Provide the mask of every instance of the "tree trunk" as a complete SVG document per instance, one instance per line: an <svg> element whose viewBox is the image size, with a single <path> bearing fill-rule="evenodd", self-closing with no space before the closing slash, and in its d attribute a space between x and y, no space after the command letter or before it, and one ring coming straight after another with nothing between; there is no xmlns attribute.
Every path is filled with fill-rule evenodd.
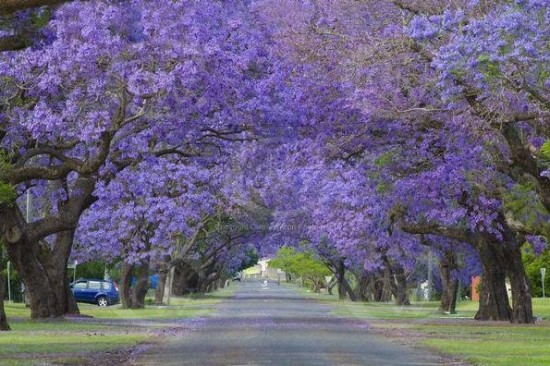
<svg viewBox="0 0 550 366"><path fill-rule="evenodd" d="M335 276L332 276L330 280L327 285L327 290L328 294L332 296L333 294L333 289L334 287L337 283Z"/></svg>
<svg viewBox="0 0 550 366"><path fill-rule="evenodd" d="M390 286L392 295L393 295L395 300L395 304L401 306L406 306L410 305L407 282L406 274L402 266L398 263L392 263L386 255L384 255L381 257L385 267L384 274L385 279L388 281Z"/></svg>
<svg viewBox="0 0 550 366"><path fill-rule="evenodd" d="M339 299L344 301L349 295L350 301L356 301L355 294L349 283L345 277L346 268L345 267L343 258L339 258L331 260L331 265L330 267L334 274L337 282Z"/></svg>
<svg viewBox="0 0 550 366"><path fill-rule="evenodd" d="M515 323L533 323L532 302L530 291L530 285L525 273L521 255L521 246L525 239L511 228L501 213L499 221L503 228L503 238L499 240L494 238L485 238L484 242L478 243L478 249L483 267L482 290L480 301L480 309L476 315L476 319L485 320L508 320ZM509 275L512 292L512 309L510 309L505 279Z"/></svg>
<svg viewBox="0 0 550 366"><path fill-rule="evenodd" d="M197 291L198 285L198 276L194 269L187 263L184 262L179 264L174 268L173 283L173 294L180 296L193 292Z"/></svg>
<svg viewBox="0 0 550 366"><path fill-rule="evenodd" d="M31 318L35 319L42 318L60 317L69 313L80 313L67 282L67 262L71 252L75 230L81 213L93 202L92 194L95 187L95 179L89 176L79 176L74 183L68 199L57 202L57 210L64 215L58 215L60 225L57 228L55 244L49 244L43 241L44 237L39 235L48 235L48 228L51 222L47 220L34 222L34 227L27 224L26 220L17 205L0 204L0 235L6 243L6 247L10 260L21 277L26 288L26 296L30 298Z"/></svg>
<svg viewBox="0 0 550 366"><path fill-rule="evenodd" d="M135 309L143 309L145 306L145 299L147 292L149 288L149 269L150 265L148 259L135 268L136 282L134 286L131 291L132 300L130 308Z"/></svg>
<svg viewBox="0 0 550 366"><path fill-rule="evenodd" d="M491 241L478 244L478 250L483 269L480 290L480 298L479 309L475 316L475 320L511 320L511 312L505 283L506 271L502 256L502 243Z"/></svg>
<svg viewBox="0 0 550 366"><path fill-rule="evenodd" d="M63 307L63 314L80 314L80 312L69 283L69 275L67 270L68 264L68 260L70 256L74 239L74 231L67 231L56 234L56 239L55 250L53 255L52 266L49 271L51 274L52 278L57 278L58 282L54 282L54 291L56 291Z"/></svg>
<svg viewBox="0 0 550 366"><path fill-rule="evenodd" d="M510 281L512 296L512 311L510 320L514 323L531 323L534 321L532 307L532 302L530 284L525 272L521 252L521 247L525 241L524 235L519 235L514 229L509 226L503 215L500 215L500 222L504 229L503 242L498 248L504 251L502 257L503 262L505 262L507 271Z"/></svg>
<svg viewBox="0 0 550 366"><path fill-rule="evenodd" d="M26 231L27 223L20 210L15 206L0 205L0 228L10 260L21 277L25 285L26 297L30 300L31 318L35 319L42 318L60 317L66 314L79 313L77 306L67 280L67 263L71 252L74 236L74 230L65 231L57 233L53 244L49 244L43 241L35 241L30 230Z"/></svg>
<svg viewBox="0 0 550 366"><path fill-rule="evenodd" d="M456 314L456 307L457 295L459 283L458 279L453 277L453 270L457 269L456 259L453 250L446 250L440 262L440 273L443 287L442 292L440 306L440 311L452 314Z"/></svg>
<svg viewBox="0 0 550 366"><path fill-rule="evenodd" d="M58 233L53 253L46 243L29 243L25 244L21 243L7 245L9 257L24 282L27 296L30 298L31 318L36 319L41 318L60 317L66 314L78 314L79 312L67 279L67 264L72 244L73 232Z"/></svg>
<svg viewBox="0 0 550 366"><path fill-rule="evenodd" d="M211 281L210 291L209 292L217 291L219 288L219 284L220 276L221 275L217 274L216 275Z"/></svg>
<svg viewBox="0 0 550 366"><path fill-rule="evenodd" d="M164 294L166 283L168 275L168 271L164 271L160 272L159 270L158 276L158 280L157 287L155 293L155 301L154 301L156 305L161 305L163 304Z"/></svg>
<svg viewBox="0 0 550 366"><path fill-rule="evenodd" d="M392 277L391 268L386 267L383 272L375 276L375 280L373 282L373 288L372 292L373 292L374 301L381 302L387 302L391 301L392 294L391 285Z"/></svg>
<svg viewBox="0 0 550 366"><path fill-rule="evenodd" d="M204 271L198 271L197 274L197 292L202 293L206 293L207 288L206 277L206 273L205 275Z"/></svg>
<svg viewBox="0 0 550 366"><path fill-rule="evenodd" d="M163 304L168 305L170 304L170 300L172 295L172 291L173 285L172 287L174 277L175 269L173 266L168 272L167 274L166 281L164 288L164 295L162 300Z"/></svg>
<svg viewBox="0 0 550 366"><path fill-rule="evenodd" d="M7 321L7 317L5 313L4 304L4 298L5 284L3 278L3 277L0 273L0 331L9 331L10 329L9 325Z"/></svg>
<svg viewBox="0 0 550 366"><path fill-rule="evenodd" d="M407 283L406 276L405 272L402 266L394 263L392 270L395 280L391 281L392 286L392 292L395 298L395 304L401 306L406 306L410 305L410 300L409 300Z"/></svg>
<svg viewBox="0 0 550 366"><path fill-rule="evenodd" d="M141 309L145 307L145 298L148 288L149 262L146 261L139 265L131 264L123 261L121 273L121 291L120 295L121 297L122 307L126 309ZM136 276L136 281L134 286L132 288L132 282L133 276Z"/></svg>
<svg viewBox="0 0 550 366"><path fill-rule="evenodd" d="M134 265L124 262L122 263L121 274L120 295L121 299L122 307L126 309L132 308L132 298L131 283L134 269Z"/></svg>
<svg viewBox="0 0 550 366"><path fill-rule="evenodd" d="M512 249L507 250L507 256L510 282L512 293L512 314L511 321L514 323L532 323L534 320L533 316L532 303L529 280L526 276L521 254L521 248L517 247Z"/></svg>
<svg viewBox="0 0 550 366"><path fill-rule="evenodd" d="M345 300L347 297L345 286L344 282L346 281L343 273L337 273L336 276L337 281L337 285L339 300Z"/></svg>
<svg viewBox="0 0 550 366"><path fill-rule="evenodd" d="M163 304L164 295L168 274L170 271L170 263L171 259L170 256L166 256L163 261L159 266L158 277L158 281L156 290L155 295L155 304L159 305Z"/></svg>
<svg viewBox="0 0 550 366"><path fill-rule="evenodd" d="M212 286L213 282L217 281L218 275L216 272L208 274L205 270L200 270L199 273L199 284L198 289L199 293L203 293L202 294L211 292L215 289Z"/></svg>
<svg viewBox="0 0 550 366"><path fill-rule="evenodd" d="M370 277L365 271L361 271L361 272L358 276L356 273L357 285L355 291L355 296L358 301L362 301L365 302L369 301L369 287Z"/></svg>
<svg viewBox="0 0 550 366"><path fill-rule="evenodd" d="M471 232L467 230L457 230L450 228L440 229L432 227L412 226L401 224L401 228L406 232L418 234L434 234L444 236L474 245L479 256L483 269L480 293L479 309L475 316L476 320L507 320L518 323L529 323L533 321L532 310L532 300L530 295L529 286L521 258L520 248L524 240L523 235L510 227L503 213L498 211L498 221L502 228L501 233L503 238L497 238L486 232ZM510 308L505 280L507 274L510 276L514 310Z"/></svg>

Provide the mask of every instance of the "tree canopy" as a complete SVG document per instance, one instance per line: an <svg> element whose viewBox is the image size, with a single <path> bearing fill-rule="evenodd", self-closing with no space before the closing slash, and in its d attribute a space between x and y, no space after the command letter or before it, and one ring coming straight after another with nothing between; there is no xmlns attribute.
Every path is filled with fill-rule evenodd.
<svg viewBox="0 0 550 366"><path fill-rule="evenodd" d="M531 245L537 254L545 248L550 232L550 69L550 9L545 1L317 1L269 0L241 1L71 1L1 1L0 7L0 85L0 232L11 258L31 293L33 317L59 316L76 310L64 279L68 259L123 261L128 274L158 270L207 289L239 268L253 250L265 257L277 253L280 265L301 277L330 271L338 281L343 297L381 299L392 297L406 305L412 278L435 251L444 287L456 289L456 281L466 282L472 274L483 274L482 300L476 318L532 322L531 291L522 261L522 250ZM513 291L512 304L507 300L505 282L508 276ZM289 254L302 266L294 269L283 257ZM355 290L346 279L354 275Z"/></svg>

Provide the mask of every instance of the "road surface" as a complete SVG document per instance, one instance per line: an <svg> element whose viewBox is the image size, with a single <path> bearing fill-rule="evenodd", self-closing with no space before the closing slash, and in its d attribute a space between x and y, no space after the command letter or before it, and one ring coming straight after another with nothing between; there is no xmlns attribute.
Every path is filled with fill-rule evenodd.
<svg viewBox="0 0 550 366"><path fill-rule="evenodd" d="M443 364L439 357L391 342L369 331L367 322L335 317L330 314L331 307L303 297L291 288L273 283L266 284L260 281L246 281L241 283L234 296L221 303L213 315L194 322L190 330L172 337L170 342L151 348L129 364L134 365L292 365L300 366L319 365L439 365Z"/></svg>

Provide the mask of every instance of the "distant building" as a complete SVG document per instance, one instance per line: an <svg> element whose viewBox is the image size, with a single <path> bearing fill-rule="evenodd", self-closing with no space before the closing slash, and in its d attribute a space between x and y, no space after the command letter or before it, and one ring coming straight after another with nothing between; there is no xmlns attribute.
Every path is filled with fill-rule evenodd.
<svg viewBox="0 0 550 366"><path fill-rule="evenodd" d="M280 276L283 280L285 277L284 273L277 268L273 268L269 267L269 263L270 259L266 258L260 260L258 264L243 271L246 278L260 278L272 280L277 280Z"/></svg>

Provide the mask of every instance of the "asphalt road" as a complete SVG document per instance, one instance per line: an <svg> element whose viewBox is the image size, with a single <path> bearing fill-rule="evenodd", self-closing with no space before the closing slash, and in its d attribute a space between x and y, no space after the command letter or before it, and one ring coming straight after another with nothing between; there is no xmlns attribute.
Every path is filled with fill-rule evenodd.
<svg viewBox="0 0 550 366"><path fill-rule="evenodd" d="M424 353L389 341L370 332L366 322L331 316L329 306L305 298L292 289L272 283L267 284L257 281L248 281L241 284L234 297L229 298L219 305L215 313L207 318L195 321L188 331L171 337L171 341L161 346L149 349L130 365L294 365L298 366L315 365L442 365L438 356Z"/></svg>

